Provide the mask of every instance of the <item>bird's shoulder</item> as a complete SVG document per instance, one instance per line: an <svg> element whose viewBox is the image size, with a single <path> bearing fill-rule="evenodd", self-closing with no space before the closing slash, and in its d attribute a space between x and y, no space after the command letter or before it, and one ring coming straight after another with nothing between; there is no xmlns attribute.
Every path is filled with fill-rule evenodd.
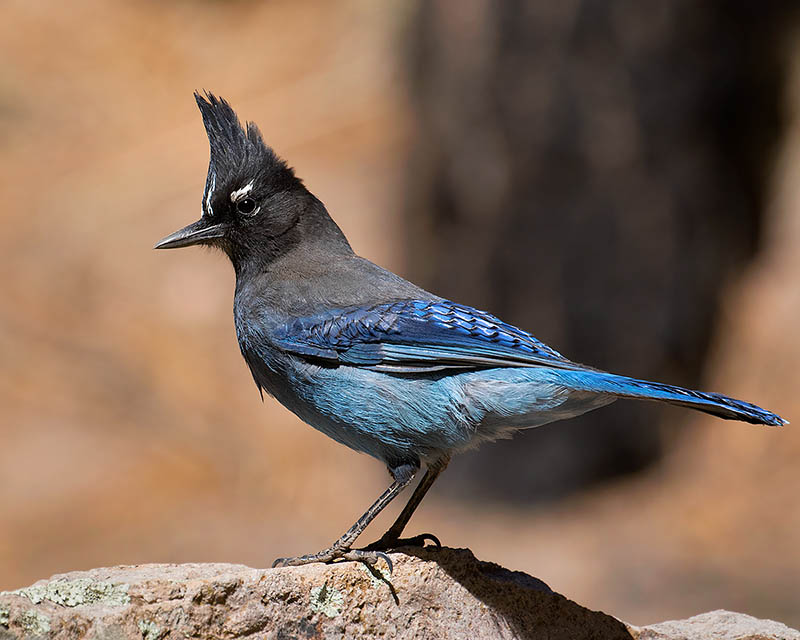
<svg viewBox="0 0 800 640"><path fill-rule="evenodd" d="M301 260L289 259L278 262L262 272L237 279L234 301L234 315L239 336L256 334L267 338L274 330L299 318L320 317L332 311L375 307L386 301L395 301L399 299L438 300L439 298L397 275L359 256L329 256L306 253Z"/></svg>
<svg viewBox="0 0 800 640"><path fill-rule="evenodd" d="M300 256L290 256L271 265L262 272L238 279L235 296L235 305L241 314L262 316L265 311L272 312L276 317L293 318L318 314L334 309L365 307L402 298L435 300L439 298L397 275L357 255L343 256L329 256L308 252Z"/></svg>

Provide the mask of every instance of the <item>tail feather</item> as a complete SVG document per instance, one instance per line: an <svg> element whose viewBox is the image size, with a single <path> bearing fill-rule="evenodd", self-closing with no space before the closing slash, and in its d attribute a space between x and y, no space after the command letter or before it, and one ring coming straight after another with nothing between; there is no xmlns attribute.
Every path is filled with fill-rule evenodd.
<svg viewBox="0 0 800 640"><path fill-rule="evenodd" d="M772 426L781 426L788 423L783 418L756 405L719 394L692 390L657 382L652 382L596 371L575 372L573 385L576 389L580 389L612 394L618 397L661 401L702 411L726 419L738 420L754 424L762 424Z"/></svg>

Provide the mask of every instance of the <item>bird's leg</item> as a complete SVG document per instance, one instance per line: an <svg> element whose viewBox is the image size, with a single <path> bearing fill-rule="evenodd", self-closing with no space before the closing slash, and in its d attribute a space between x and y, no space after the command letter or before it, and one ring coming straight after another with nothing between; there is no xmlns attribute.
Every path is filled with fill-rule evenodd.
<svg viewBox="0 0 800 640"><path fill-rule="evenodd" d="M389 469L395 481L390 486L353 525L350 529L328 548L318 553L289 558L279 558L273 563L272 567L296 566L316 562L331 562L338 559L353 560L362 560L373 565L381 558L385 560L391 573L392 564L387 555L378 549L350 549L357 538L375 517L411 482L419 468L419 463L415 464L403 464Z"/></svg>
<svg viewBox="0 0 800 640"><path fill-rule="evenodd" d="M428 469L406 505L396 520L386 533L377 541L365 547L363 551L383 551L403 546L423 546L427 540L435 543L437 547L441 547L441 543L436 536L427 533L418 535L411 538L399 538L414 512L439 475L444 471L450 460L449 456L445 455L426 465Z"/></svg>

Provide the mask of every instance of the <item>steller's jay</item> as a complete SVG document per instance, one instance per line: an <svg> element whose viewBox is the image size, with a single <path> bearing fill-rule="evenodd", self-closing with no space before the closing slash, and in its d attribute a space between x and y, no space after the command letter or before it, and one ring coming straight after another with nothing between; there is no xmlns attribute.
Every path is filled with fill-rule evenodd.
<svg viewBox="0 0 800 640"><path fill-rule="evenodd" d="M195 93L210 144L210 162L199 220L161 240L155 248L164 249L200 244L218 247L229 256L235 271L234 319L240 349L260 391L266 391L310 425L344 445L385 462L394 481L360 519L329 548L316 554L276 560L274 567L357 558L373 564L381 557L392 567L385 550L437 539L429 534L400 538L410 517L452 455L488 441L511 436L515 431L575 416L623 398L658 400L702 411L724 418L775 426L786 424L782 418L755 405L719 395L611 374L572 362L533 336L485 312L438 297L356 255L320 200L310 193L294 173L263 141L258 128L250 122L243 128L229 103L212 95ZM363 549L354 549L352 544L374 517L410 483L424 462L427 471L397 520L379 540Z"/></svg>

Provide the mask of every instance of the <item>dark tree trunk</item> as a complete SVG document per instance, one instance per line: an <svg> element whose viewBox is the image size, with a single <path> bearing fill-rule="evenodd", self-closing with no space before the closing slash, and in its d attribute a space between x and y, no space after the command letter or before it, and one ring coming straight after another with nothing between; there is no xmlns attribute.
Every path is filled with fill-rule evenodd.
<svg viewBox="0 0 800 640"><path fill-rule="evenodd" d="M409 270L414 279L443 296L488 310L528 330L569 357L614 372L699 387L721 296L758 247L760 209L772 144L778 138L782 72L778 37L787 27L793 2L586 0L543 2L469 0L458 2L421 1L411 27L409 55L418 132L409 168L407 213ZM560 495L604 478L641 469L658 458L663 448L663 422L676 426L686 417L679 411L642 403L620 402L610 408L490 446L456 460L442 481L452 492L527 501Z"/></svg>

